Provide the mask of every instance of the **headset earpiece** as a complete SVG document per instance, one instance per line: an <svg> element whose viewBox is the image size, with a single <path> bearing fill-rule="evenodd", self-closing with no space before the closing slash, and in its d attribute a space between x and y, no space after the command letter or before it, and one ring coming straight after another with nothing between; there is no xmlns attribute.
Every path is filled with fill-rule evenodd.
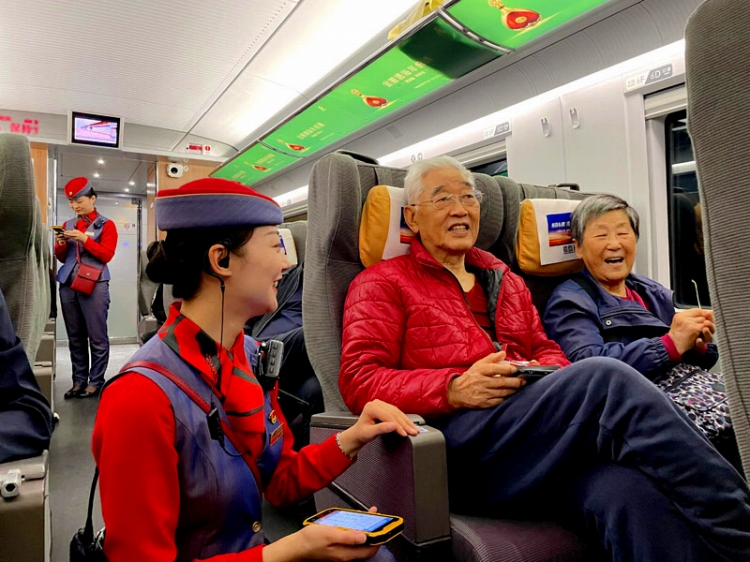
<svg viewBox="0 0 750 562"><path fill-rule="evenodd" d="M224 278L214 271L211 265L208 252L207 252L205 256L204 271L209 275L218 279L221 285L222 293L224 289ZM230 254L229 247L228 249L229 242L223 240L217 244L221 244L228 253L217 261L217 265L222 268L226 268L229 266Z"/></svg>

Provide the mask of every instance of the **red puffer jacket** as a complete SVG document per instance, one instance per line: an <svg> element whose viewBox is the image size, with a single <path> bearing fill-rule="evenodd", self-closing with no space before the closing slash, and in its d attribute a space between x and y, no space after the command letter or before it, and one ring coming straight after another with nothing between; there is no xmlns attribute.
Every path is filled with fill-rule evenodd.
<svg viewBox="0 0 750 562"><path fill-rule="evenodd" d="M431 256L420 242L416 240L412 243L410 254L381 262L360 273L350 286L345 306L341 364L339 381L342 397L352 412L359 413L367 402L377 398L395 405L403 411L430 417L453 411L447 399L447 387L451 378L461 375L476 361L496 351L490 338L475 321L458 280ZM487 252L474 248L466 255L466 265L477 271L477 280L486 291L490 318L494 317L497 337L510 360L536 360L543 364L569 365L568 361L558 345L547 338L527 287L520 277L510 272L508 266Z"/></svg>

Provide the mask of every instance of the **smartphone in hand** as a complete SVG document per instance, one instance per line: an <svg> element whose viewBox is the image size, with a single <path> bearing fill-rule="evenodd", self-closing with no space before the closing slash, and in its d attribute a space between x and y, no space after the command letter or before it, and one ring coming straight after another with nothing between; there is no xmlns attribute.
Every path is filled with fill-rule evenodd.
<svg viewBox="0 0 750 562"><path fill-rule="evenodd" d="M514 376L519 376L524 378L529 383L535 382L547 375L554 372L560 368L559 365L522 365L524 366L519 366Z"/></svg>
<svg viewBox="0 0 750 562"><path fill-rule="evenodd" d="M333 526L344 529L351 529L363 532L367 537L366 545L380 545L399 535L403 530L404 522L402 517L349 509L329 508L305 520L302 525L316 524Z"/></svg>

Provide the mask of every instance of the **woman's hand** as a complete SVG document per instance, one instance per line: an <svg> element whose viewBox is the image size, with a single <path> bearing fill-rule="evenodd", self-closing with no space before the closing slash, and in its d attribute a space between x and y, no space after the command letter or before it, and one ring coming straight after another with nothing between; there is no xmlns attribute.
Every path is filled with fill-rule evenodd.
<svg viewBox="0 0 750 562"><path fill-rule="evenodd" d="M712 311L701 309L689 309L676 314L673 318L669 333L680 355L693 348L697 345L703 345L705 341L710 341L715 330Z"/></svg>
<svg viewBox="0 0 750 562"><path fill-rule="evenodd" d="M66 230L63 234L66 239L73 240L78 242L85 243L87 236L82 232L78 230L74 229L75 230Z"/></svg>
<svg viewBox="0 0 750 562"><path fill-rule="evenodd" d="M374 400L366 404L357 422L351 427L340 433L338 439L340 447L348 456L353 457L363 446L379 436L387 433L396 432L403 437L410 435L417 435L419 431L416 425L402 412L394 406L379 400Z"/></svg>
<svg viewBox="0 0 750 562"><path fill-rule="evenodd" d="M703 310L704 316L704 327L700 335L696 340L693 348L697 351L702 352L707 344L712 342L715 331L715 327L713 311L709 310Z"/></svg>
<svg viewBox="0 0 750 562"><path fill-rule="evenodd" d="M365 533L353 530L348 530L324 525L312 524L304 527L299 531L281 539L263 548L263 562L292 562L310 560L322 560L338 562L347 562L353 560L367 559L375 556L380 546L365 546L366 538ZM368 510L372 513L378 512L374 506Z"/></svg>
<svg viewBox="0 0 750 562"><path fill-rule="evenodd" d="M64 234L64 232L61 232L55 231L54 234L56 242L60 245L64 245L67 243L67 239Z"/></svg>

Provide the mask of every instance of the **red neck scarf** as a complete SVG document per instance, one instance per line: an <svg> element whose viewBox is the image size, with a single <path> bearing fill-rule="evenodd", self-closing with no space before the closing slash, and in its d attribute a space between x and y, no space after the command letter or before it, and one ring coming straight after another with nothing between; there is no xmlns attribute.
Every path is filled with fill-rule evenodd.
<svg viewBox="0 0 750 562"><path fill-rule="evenodd" d="M162 341L199 373L206 383L212 387L214 394L222 404L231 427L238 433L265 433L263 408L264 402L263 391L249 364L244 347L244 334L240 332L229 351L221 346L192 321L180 313L180 303L173 303L170 307L168 318L158 334Z"/></svg>

